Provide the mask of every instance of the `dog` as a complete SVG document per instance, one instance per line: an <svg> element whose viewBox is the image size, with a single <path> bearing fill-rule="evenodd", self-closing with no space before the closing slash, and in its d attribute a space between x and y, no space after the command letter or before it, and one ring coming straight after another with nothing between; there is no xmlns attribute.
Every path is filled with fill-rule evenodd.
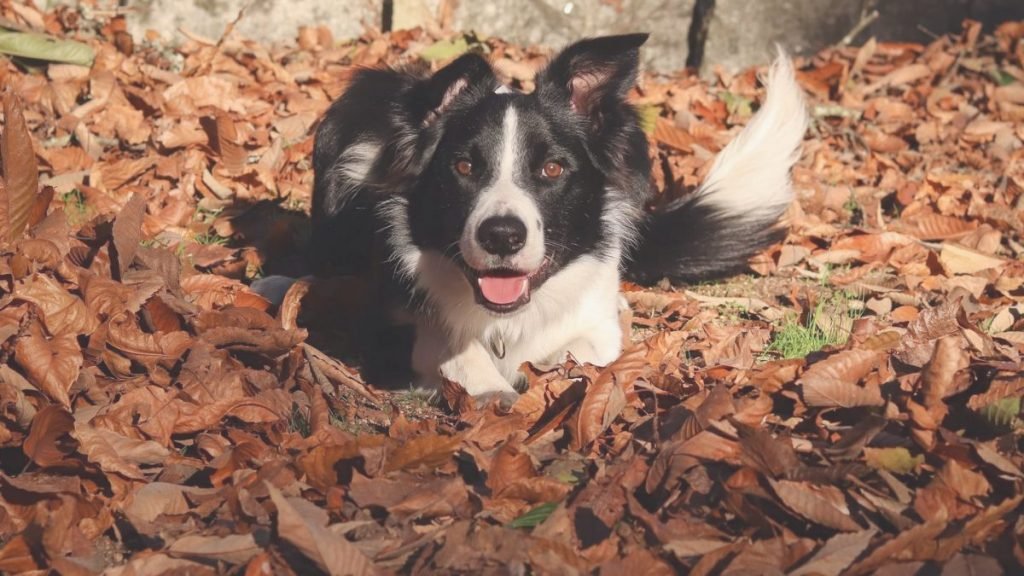
<svg viewBox="0 0 1024 576"><path fill-rule="evenodd" d="M373 278L378 326L408 325L415 330L410 359L416 385L436 388L443 378L455 382L480 401L514 402L521 364L550 365L572 357L581 362L607 366L622 350L620 281L626 279L646 284L667 278L675 282L690 282L741 271L751 256L786 235L778 222L793 198L789 174L799 155L807 121L804 102L789 59L781 52L767 74L768 95L756 115L716 159L699 189L652 212L645 209L653 198L648 141L627 95L637 81L640 49L646 33L584 39L560 51L536 77L535 90L527 94L502 86L487 61L478 54L465 54L436 72L363 69L355 73L344 94L330 106L316 132L313 160L312 259L319 274L352 274Z"/></svg>

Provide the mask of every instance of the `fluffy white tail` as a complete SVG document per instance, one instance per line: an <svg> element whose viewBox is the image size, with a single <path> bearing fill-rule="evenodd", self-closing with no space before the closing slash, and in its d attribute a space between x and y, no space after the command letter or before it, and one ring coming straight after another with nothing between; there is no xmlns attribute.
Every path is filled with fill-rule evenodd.
<svg viewBox="0 0 1024 576"><path fill-rule="evenodd" d="M767 95L762 107L743 130L716 158L706 180L696 193L693 202L710 205L723 214L741 215L748 219L778 218L793 198L790 182L790 168L799 158L801 145L807 126L807 118L802 91L796 82L790 59L780 49L780 54L769 70Z"/></svg>
<svg viewBox="0 0 1024 576"><path fill-rule="evenodd" d="M717 156L705 181L696 192L673 203L651 216L639 247L632 255L627 267L627 275L640 282L653 282L665 277L679 281L694 281L738 271L744 268L750 256L779 239L784 233L776 225L793 198L789 171L799 157L801 144L808 123L802 92L795 79L792 63L782 50L771 68L767 80L767 96L760 109L738 136Z"/></svg>

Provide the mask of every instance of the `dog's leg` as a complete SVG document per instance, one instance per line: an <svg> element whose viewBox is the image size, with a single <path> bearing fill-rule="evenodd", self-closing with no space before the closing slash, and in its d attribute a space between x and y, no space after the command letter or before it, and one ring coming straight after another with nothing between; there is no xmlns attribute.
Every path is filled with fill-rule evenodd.
<svg viewBox="0 0 1024 576"><path fill-rule="evenodd" d="M518 399L519 395L508 381L497 369L486 347L477 340L472 340L459 351L441 363L440 372L444 378L459 383L481 406L495 399L504 407L510 407Z"/></svg>
<svg viewBox="0 0 1024 576"><path fill-rule="evenodd" d="M622 348L622 330L617 320L613 321L602 322L590 330L570 342L567 347L568 352L578 361L603 366L608 365L620 356Z"/></svg>
<svg viewBox="0 0 1024 576"><path fill-rule="evenodd" d="M461 346L459 351L453 353L445 332L425 322L419 322L417 326L416 338L412 356L414 369L421 379L420 385L438 388L442 378L458 383L479 403L485 403L492 398L497 398L502 405L511 405L519 395L495 365L486 347L479 341L474 339Z"/></svg>

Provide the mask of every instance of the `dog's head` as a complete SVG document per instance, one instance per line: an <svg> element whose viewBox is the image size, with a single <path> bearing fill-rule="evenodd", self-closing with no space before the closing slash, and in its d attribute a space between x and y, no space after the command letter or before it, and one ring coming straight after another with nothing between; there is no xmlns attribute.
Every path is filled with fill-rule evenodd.
<svg viewBox="0 0 1024 576"><path fill-rule="evenodd" d="M584 254L617 260L649 188L649 165L646 142L633 109L624 101L638 74L638 49L647 37L641 34L583 40L563 50L537 77L535 91L526 95L499 88L491 76L479 74L481 60L466 56L430 78L437 107L422 120L435 137L418 179L407 194L408 239L418 250L435 252L459 268L474 291L478 303L494 313L510 313L522 307L547 279Z"/></svg>

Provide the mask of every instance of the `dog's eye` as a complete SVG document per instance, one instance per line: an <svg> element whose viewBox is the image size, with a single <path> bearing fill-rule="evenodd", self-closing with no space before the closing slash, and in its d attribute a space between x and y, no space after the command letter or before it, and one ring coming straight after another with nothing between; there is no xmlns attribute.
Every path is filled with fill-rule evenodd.
<svg viewBox="0 0 1024 576"><path fill-rule="evenodd" d="M559 162L549 161L544 164L542 172L545 177L549 179L555 179L562 175L564 171L564 168Z"/></svg>
<svg viewBox="0 0 1024 576"><path fill-rule="evenodd" d="M472 172L473 168L472 163L468 160L463 159L459 160L455 163L455 168L456 172L462 176L469 176Z"/></svg>

